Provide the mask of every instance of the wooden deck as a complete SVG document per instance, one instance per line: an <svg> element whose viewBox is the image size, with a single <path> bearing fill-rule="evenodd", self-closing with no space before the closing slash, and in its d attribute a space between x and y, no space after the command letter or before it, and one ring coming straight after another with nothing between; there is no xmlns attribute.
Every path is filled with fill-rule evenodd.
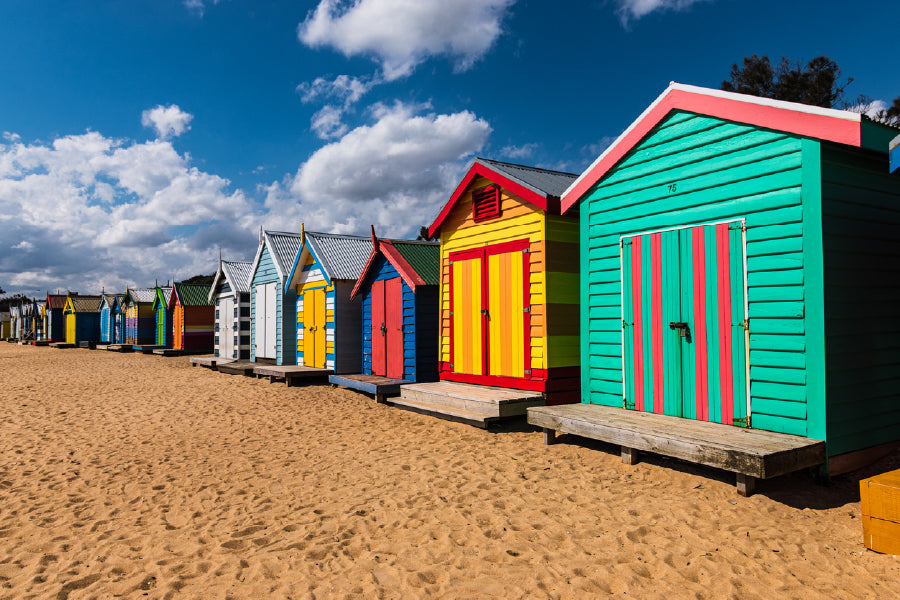
<svg viewBox="0 0 900 600"><path fill-rule="evenodd" d="M354 374L347 374L345 375L329 375L329 381L332 385L345 387L366 393L374 395L377 403L384 403L386 397L399 395L401 390L401 385L414 383L412 381L383 377L374 375Z"/></svg>
<svg viewBox="0 0 900 600"><path fill-rule="evenodd" d="M201 366L216 370L218 365L223 365L235 361L235 359L224 358L212 356L194 356L189 359L192 367Z"/></svg>
<svg viewBox="0 0 900 600"><path fill-rule="evenodd" d="M34 346L48 346L53 342L49 340L39 340L41 341L36 341L32 342L33 347Z"/></svg>
<svg viewBox="0 0 900 600"><path fill-rule="evenodd" d="M487 428L491 423L502 419L525 415L528 407L543 405L545 401L541 393L504 388L440 381L441 382L407 384L401 386L400 397L390 400L394 405L418 412L456 421L468 423L480 427Z"/></svg>
<svg viewBox="0 0 900 600"><path fill-rule="evenodd" d="M56 349L65 349L73 348L77 347L73 344L71 344L63 342L57 342L50 344L50 347Z"/></svg>
<svg viewBox="0 0 900 600"><path fill-rule="evenodd" d="M119 344L112 344L108 345L104 348L108 351L116 352L120 352L124 353L133 352L133 346L129 345Z"/></svg>
<svg viewBox="0 0 900 600"><path fill-rule="evenodd" d="M218 362L215 369L223 373L234 375L240 375L249 376L253 374L253 369L258 365L248 360L232 360L229 362Z"/></svg>
<svg viewBox="0 0 900 600"><path fill-rule="evenodd" d="M160 348L152 351L152 354L156 355L169 357L180 356L184 355L185 351L177 349L165 348Z"/></svg>
<svg viewBox="0 0 900 600"><path fill-rule="evenodd" d="M255 365L253 372L257 377L268 377L271 383L279 379L284 379L287 387L290 387L296 380L305 380L319 378L324 378L334 372L330 369L322 369L298 365L265 365Z"/></svg>
<svg viewBox="0 0 900 600"><path fill-rule="evenodd" d="M566 433L619 445L622 449L623 462L634 465L638 460L638 452L643 451L676 458L737 473L738 493L747 496L753 493L756 479L765 479L825 463L825 442L804 437L667 416L612 407L584 404L528 408L528 423L543 428L545 444L554 443L556 432Z"/></svg>
<svg viewBox="0 0 900 600"><path fill-rule="evenodd" d="M156 345L133 345L132 348L134 352L138 352L144 354L151 354L155 350L162 349L166 348L164 346Z"/></svg>

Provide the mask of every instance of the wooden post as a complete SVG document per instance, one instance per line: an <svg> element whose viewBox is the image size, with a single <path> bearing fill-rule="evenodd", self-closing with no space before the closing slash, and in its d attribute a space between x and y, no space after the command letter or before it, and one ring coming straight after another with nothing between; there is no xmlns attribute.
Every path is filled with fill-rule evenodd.
<svg viewBox="0 0 900 600"><path fill-rule="evenodd" d="M639 457L638 450L633 448L622 446L621 451L622 460L624 464L633 465L637 464L639 461Z"/></svg>
<svg viewBox="0 0 900 600"><path fill-rule="evenodd" d="M755 490L756 477L745 475L739 472L736 477L736 483L738 494L745 497L752 496Z"/></svg>
<svg viewBox="0 0 900 600"><path fill-rule="evenodd" d="M375 396L376 403L381 404L387 403L385 401L385 395L376 393Z"/></svg>
<svg viewBox="0 0 900 600"><path fill-rule="evenodd" d="M274 375L270 375L269 378L269 383L273 383L276 381L276 377Z"/></svg>
<svg viewBox="0 0 900 600"><path fill-rule="evenodd" d="M551 445L555 443L556 430L548 428L543 428L543 440L545 445Z"/></svg>

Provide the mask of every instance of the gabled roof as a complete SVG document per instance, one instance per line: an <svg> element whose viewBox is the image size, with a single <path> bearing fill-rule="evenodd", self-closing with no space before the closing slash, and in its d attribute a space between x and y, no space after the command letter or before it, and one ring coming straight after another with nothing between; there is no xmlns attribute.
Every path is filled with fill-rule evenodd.
<svg viewBox="0 0 900 600"><path fill-rule="evenodd" d="M183 306L209 306L213 304L209 299L211 288L211 284L201 284L175 283L174 288L169 301L169 307L173 308L176 301Z"/></svg>
<svg viewBox="0 0 900 600"><path fill-rule="evenodd" d="M302 237L300 233L269 231L264 231L261 242L251 268L250 282L256 272L264 247L268 248L280 280L284 282L302 245Z"/></svg>
<svg viewBox="0 0 900 600"><path fill-rule="evenodd" d="M685 111L811 138L884 152L894 128L877 123L858 113L763 98L749 95L680 84L673 82L595 161L592 165L571 184L562 196L562 212L569 210L611 169L632 150L661 122L673 111Z"/></svg>
<svg viewBox="0 0 900 600"><path fill-rule="evenodd" d="M94 312L99 312L100 308L101 296L77 295L79 296L69 296L67 303L71 303L74 312L79 313L83 312L87 313Z"/></svg>
<svg viewBox="0 0 900 600"><path fill-rule="evenodd" d="M47 299L48 304L51 309L59 309L64 308L68 295L64 294L48 294Z"/></svg>
<svg viewBox="0 0 900 600"><path fill-rule="evenodd" d="M356 280L365 266L372 249L372 243L370 237L314 232L305 232L306 243L312 251L316 259L325 271L329 280L337 279Z"/></svg>
<svg viewBox="0 0 900 600"><path fill-rule="evenodd" d="M466 189L475 177L482 176L506 189L546 212L559 214L559 201L562 194L578 175L574 174L491 160L483 158L475 158L469 167L466 174L434 222L429 228L429 235L433 237L450 214Z"/></svg>
<svg viewBox="0 0 900 600"><path fill-rule="evenodd" d="M223 280L228 282L233 291L240 293L246 293L250 291L250 284L252 277L253 262L231 261L220 260L219 267L217 271L212 284L209 289L208 299L211 303L219 285Z"/></svg>
<svg viewBox="0 0 900 600"><path fill-rule="evenodd" d="M157 286L154 291L154 297L153 304L155 308L159 302L168 308L169 307L169 303L172 293L172 286Z"/></svg>
<svg viewBox="0 0 900 600"><path fill-rule="evenodd" d="M375 238L373 233L374 244L366 264L360 274L350 295L351 300L358 294L368 275L373 269L378 256L383 255L394 267L414 293L419 285L438 285L440 277L440 244L435 242L379 239Z"/></svg>
<svg viewBox="0 0 900 600"><path fill-rule="evenodd" d="M101 294L101 308L104 303L111 308L114 304L116 300L116 294Z"/></svg>
<svg viewBox="0 0 900 600"><path fill-rule="evenodd" d="M156 290L154 287L149 289L128 289L124 301L125 304L139 303L143 303L145 304L154 302L156 295Z"/></svg>

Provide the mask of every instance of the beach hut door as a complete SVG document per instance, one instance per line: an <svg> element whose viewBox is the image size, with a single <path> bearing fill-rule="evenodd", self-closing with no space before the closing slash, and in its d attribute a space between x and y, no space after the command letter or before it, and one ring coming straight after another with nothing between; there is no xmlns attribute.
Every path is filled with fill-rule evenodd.
<svg viewBox="0 0 900 600"><path fill-rule="evenodd" d="M305 366L317 368L325 368L327 345L326 334L326 295L323 287L303 292L303 314L304 321L303 344L303 361Z"/></svg>
<svg viewBox="0 0 900 600"><path fill-rule="evenodd" d="M402 282L399 276L391 279L375 281L372 288L372 318L371 322L372 342L372 374L399 379L403 378L403 333L402 328L403 314Z"/></svg>
<svg viewBox="0 0 900 600"><path fill-rule="evenodd" d="M453 366L454 372L464 374L524 378L530 374L530 331L526 324L530 322L530 295L524 291L530 286L529 265L529 240L519 240L451 254L451 331Z"/></svg>
<svg viewBox="0 0 900 600"><path fill-rule="evenodd" d="M256 300L256 317L255 322L256 338L255 342L256 348L256 357L276 359L276 283L268 283L255 286Z"/></svg>
<svg viewBox="0 0 900 600"><path fill-rule="evenodd" d="M636 410L720 423L745 425L747 381L743 221L733 221L622 237L622 277L624 406Z"/></svg>
<svg viewBox="0 0 900 600"><path fill-rule="evenodd" d="M66 343L72 344L76 343L76 315L73 313L68 313L65 315L66 329Z"/></svg>

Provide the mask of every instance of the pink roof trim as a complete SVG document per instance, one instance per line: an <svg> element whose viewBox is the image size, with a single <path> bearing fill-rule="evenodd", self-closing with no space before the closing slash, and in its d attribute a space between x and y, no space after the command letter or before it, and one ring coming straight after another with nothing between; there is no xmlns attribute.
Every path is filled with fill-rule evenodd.
<svg viewBox="0 0 900 600"><path fill-rule="evenodd" d="M475 162L455 190L453 194L434 222L429 228L429 236L434 237L457 203L465 190L476 176L481 175L538 207L545 212L549 209L547 198L478 162Z"/></svg>
<svg viewBox="0 0 900 600"><path fill-rule="evenodd" d="M414 293L417 285L424 285L425 281L406 260L389 240L380 239L373 245L373 249L368 260L351 293L350 298L353 300L358 293L366 277L373 265L376 257L379 253L384 254L385 258L391 263Z"/></svg>
<svg viewBox="0 0 900 600"><path fill-rule="evenodd" d="M656 126L673 110L681 110L818 139L859 147L862 143L861 116L856 113L811 106L673 83L629 127L563 194L561 208L564 213L575 204Z"/></svg>

